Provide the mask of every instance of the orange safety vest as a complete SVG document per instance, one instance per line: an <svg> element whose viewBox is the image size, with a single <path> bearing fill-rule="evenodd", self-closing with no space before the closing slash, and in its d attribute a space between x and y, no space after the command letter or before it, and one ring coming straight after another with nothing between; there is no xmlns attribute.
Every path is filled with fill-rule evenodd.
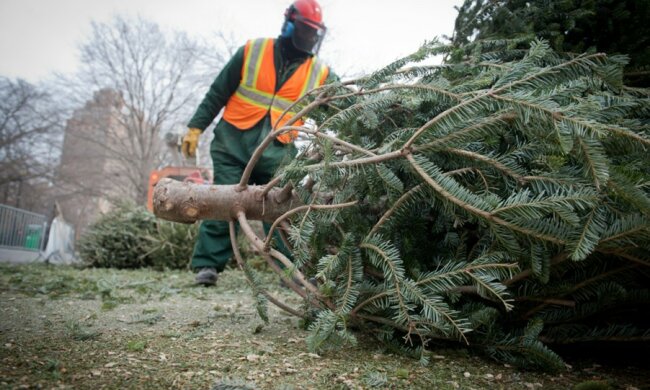
<svg viewBox="0 0 650 390"><path fill-rule="evenodd" d="M276 93L276 71L274 63L274 40L270 38L262 38L248 41L245 46L241 80L238 88L226 103L223 119L234 126L242 130L248 130L261 120L270 111L271 122L275 130L280 128L298 112L298 108L294 107L278 120L283 113L296 101L310 90L324 84L329 72L328 67L315 57L311 57L301 64ZM277 139L283 143L292 142L297 136L297 132L293 131L279 135ZM303 124L303 120L298 120L293 124L298 127Z"/></svg>

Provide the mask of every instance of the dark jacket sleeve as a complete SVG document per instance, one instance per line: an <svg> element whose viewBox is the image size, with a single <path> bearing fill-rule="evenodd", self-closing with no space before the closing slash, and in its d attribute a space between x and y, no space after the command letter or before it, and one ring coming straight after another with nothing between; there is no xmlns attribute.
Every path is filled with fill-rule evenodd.
<svg viewBox="0 0 650 390"><path fill-rule="evenodd" d="M242 45L217 76L188 124L189 128L197 128L203 131L208 127L217 116L229 99L235 92L240 84L241 74L244 58L244 48Z"/></svg>

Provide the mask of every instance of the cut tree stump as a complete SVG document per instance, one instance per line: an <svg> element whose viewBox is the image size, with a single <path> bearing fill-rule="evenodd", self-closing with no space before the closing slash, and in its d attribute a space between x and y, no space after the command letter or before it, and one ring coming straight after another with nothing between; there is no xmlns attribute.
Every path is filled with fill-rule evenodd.
<svg viewBox="0 0 650 390"><path fill-rule="evenodd" d="M154 190L154 214L158 217L171 221L185 223L193 223L199 220L221 220L226 221L237 220L237 211L244 211L248 220L272 222L287 212L303 204L294 192L288 195L282 188L273 188L264 196L265 186L247 186L243 191L239 185L210 185L181 182L167 178L158 183Z"/></svg>

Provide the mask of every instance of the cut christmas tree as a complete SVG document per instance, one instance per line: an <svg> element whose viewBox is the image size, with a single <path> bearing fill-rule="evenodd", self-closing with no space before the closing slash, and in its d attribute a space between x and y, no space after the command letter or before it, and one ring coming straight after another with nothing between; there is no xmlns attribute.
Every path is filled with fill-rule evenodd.
<svg viewBox="0 0 650 390"><path fill-rule="evenodd" d="M563 368L563 360L551 349L556 345L587 342L648 342L650 331L643 312L649 310L650 252L650 180L649 89L627 88L621 81L626 58L601 54L559 55L543 41L532 41L527 53L516 49L521 41L477 41L457 48L430 41L417 52L363 78L314 90L298 103L311 124L300 127L288 126L278 131L300 130L310 142L267 186L247 187L250 171L275 134L271 134L256 152L239 185L210 187L167 181L157 186L154 207L158 216L182 222L217 218L231 221L233 241L236 222L265 257L270 267L305 301L303 307L291 307L259 286L256 274L236 252L239 265L246 271L264 318L267 301L310 321L308 346L316 352L356 340L352 329L361 329L427 359L427 351L437 343L457 342L482 351L502 361L548 369ZM281 253L271 236L257 237L248 224L249 219L269 220L291 248L291 255ZM446 53L453 61L437 66L418 65L419 60Z"/></svg>

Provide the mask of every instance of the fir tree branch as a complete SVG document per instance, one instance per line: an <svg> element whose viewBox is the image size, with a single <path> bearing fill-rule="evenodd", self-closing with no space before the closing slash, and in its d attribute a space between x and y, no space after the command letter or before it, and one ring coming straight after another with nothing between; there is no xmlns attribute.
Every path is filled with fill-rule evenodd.
<svg viewBox="0 0 650 390"><path fill-rule="evenodd" d="M372 296L363 301L353 308L350 313L352 315L356 315L362 308L375 301L382 298L387 297L392 293L394 289L389 289L391 290L386 290L382 292Z"/></svg>
<svg viewBox="0 0 650 390"><path fill-rule="evenodd" d="M411 328L413 321L410 316L408 308L404 301L404 298L401 293L400 284L399 272L394 266L391 260L385 252L380 248L375 245L366 242L359 245L360 248L367 249L371 250L380 255L384 260L384 264L391 268L391 273L393 276L394 290L390 290L394 293L398 300L399 304L401 310L408 322L408 327Z"/></svg>
<svg viewBox="0 0 650 390"><path fill-rule="evenodd" d="M465 267L446 272L436 274L426 278L415 281L415 285L418 286L425 285L434 281L447 279L453 276L465 276L473 270L502 268L511 269L519 268L516 263L504 264L499 263L483 264L476 265L470 263ZM373 302L389 295L394 289L390 289L369 297L358 305L352 310L351 314L355 314L364 307ZM475 286L459 286L445 291L454 291L470 293L477 293Z"/></svg>
<svg viewBox="0 0 650 390"><path fill-rule="evenodd" d="M383 317L369 315L367 314L360 314L358 313L352 316L351 317L373 322L380 324L389 326L407 333L407 334L413 332L413 329ZM442 337L432 334L428 334L427 337L429 339L433 339L448 340L448 337ZM437 328L436 324L427 321L417 321L416 323L430 324ZM469 344L468 340L467 342L468 346ZM426 339L422 339L423 341Z"/></svg>
<svg viewBox="0 0 650 390"><path fill-rule="evenodd" d="M560 179L551 177L541 176L524 176L520 179L525 183L533 181L541 181L570 186L571 185L576 185L575 181L573 181L565 179Z"/></svg>
<svg viewBox="0 0 650 390"><path fill-rule="evenodd" d="M588 153L589 147L584 140L580 137L576 137L575 141L580 147L584 151L583 156L583 161L593 181L595 187L599 192L601 188L601 183L599 179L599 175L597 167L598 163L592 159L592 156Z"/></svg>
<svg viewBox="0 0 650 390"><path fill-rule="evenodd" d="M280 228L278 230L280 237L286 248L293 252L293 248L291 244L288 239L287 234L286 232L290 231L291 225L285 220L280 224Z"/></svg>
<svg viewBox="0 0 650 390"><path fill-rule="evenodd" d="M322 132L317 129L315 130L310 129L302 127L297 128L295 130L321 138L328 140L334 143L342 146L351 150L356 151L369 156L376 156L376 154L370 151L363 148ZM281 132L286 132L284 127L278 130ZM289 130L294 130L293 128Z"/></svg>
<svg viewBox="0 0 650 390"><path fill-rule="evenodd" d="M607 130L611 132L627 138L630 138L650 148L650 139L648 139L627 129L622 128L601 123L585 121L578 118L567 116L558 111L551 110L543 106L537 105L527 101L521 100L506 96L494 94L496 95L489 95L498 100L504 101L515 105L524 106L536 110L544 112L555 122L565 121L573 123L581 128L591 129L596 134L601 135L602 130Z"/></svg>
<svg viewBox="0 0 650 390"><path fill-rule="evenodd" d="M487 220L491 220L491 216L489 212L482 210L474 206L455 197L447 191L439 184L431 178L417 162L411 153L407 153L406 157L420 177L445 199L455 204L461 208L471 213L481 217Z"/></svg>
<svg viewBox="0 0 650 390"><path fill-rule="evenodd" d="M577 65L588 66L589 68L592 64L591 59L597 59L601 60L606 58L606 54L602 53L595 53L588 55L582 55L570 60L554 66L542 68L540 71L523 78L515 80L503 86L488 92L492 95L495 95L505 91L510 90L515 86L527 84L533 80L538 79L549 74L555 74L559 70Z"/></svg>
<svg viewBox="0 0 650 390"><path fill-rule="evenodd" d="M623 231L615 235L610 236L605 238L602 238L599 242L599 244L607 243L608 242L613 241L624 238L629 235L632 235L639 232L650 229L648 226L644 225L636 225L631 229Z"/></svg>
<svg viewBox="0 0 650 390"><path fill-rule="evenodd" d="M452 317L448 311L443 308L437 307L429 302L429 297L421 293L419 289L416 287L411 289L411 294L415 294L419 299L420 303L423 307L427 307L433 312L441 314L452 326L456 331L458 336L464 340L465 344L470 344L464 334L468 330L463 328L462 324ZM426 322L439 329L440 329L440 326L434 322L417 320L416 323L422 323ZM407 286L409 284L404 284ZM422 339L422 336L419 337Z"/></svg>
<svg viewBox="0 0 650 390"><path fill-rule="evenodd" d="M256 286L254 281L248 278L248 276L245 272L245 274L249 283L253 289L259 289L259 292L265 296L268 300L281 309L295 316L300 317L305 319L307 318L305 314L300 312L297 310L292 308L270 294L267 290L259 288L259 286ZM239 249L236 237L236 230L234 221L229 221L230 236L231 244L235 258L240 269L240 270L244 271L245 267L245 262L242 257Z"/></svg>
<svg viewBox="0 0 650 390"><path fill-rule="evenodd" d="M422 145L409 148L407 144L400 150L395 151L369 157L365 157L339 162L320 163L309 165L302 168L308 171L314 171L324 168L325 166L333 168L347 168L355 166L376 164L403 157L409 154L413 154L430 149L442 143L448 142L453 139L458 137L458 135L462 135L466 132L469 133L485 126L493 124L499 121L509 120L513 115L507 113L494 118L494 123L489 122L473 125L435 141ZM509 170L509 172L515 179L521 179L521 176ZM308 132L301 128L292 128L299 131ZM367 154L373 154L369 150Z"/></svg>
<svg viewBox="0 0 650 390"><path fill-rule="evenodd" d="M342 295L340 300L344 306L348 299L348 297L352 295L352 290L354 281L353 274L353 265L351 259L348 258L347 265L347 275L346 282L345 291ZM337 310L337 314L343 314L339 311L342 309L340 308Z"/></svg>
<svg viewBox="0 0 650 390"><path fill-rule="evenodd" d="M460 156L466 157L483 162L491 166L495 169L500 171L518 181L522 180L520 175L503 164L492 158L487 157L481 154L461 149L451 148L447 148L443 151Z"/></svg>
<svg viewBox="0 0 650 390"><path fill-rule="evenodd" d="M489 188L490 188L488 181L483 173L480 169L473 167L469 167L467 168L462 168L447 172L443 175L450 176L461 175L468 172L474 172L480 177L482 182L483 182L485 192L489 192Z"/></svg>
<svg viewBox="0 0 650 390"><path fill-rule="evenodd" d="M509 279L502 282L504 285L509 286L520 281L529 277L532 273L532 269L526 269ZM561 253L551 258L551 266L559 264L568 259L569 257L568 253Z"/></svg>
<svg viewBox="0 0 650 390"><path fill-rule="evenodd" d="M266 253L261 252L267 263L280 277L291 289L304 299L306 300L308 299L306 294L292 279L288 277L271 257ZM257 237L251 229L242 227L242 230L249 240L252 241ZM231 241L232 244L232 238Z"/></svg>
<svg viewBox="0 0 650 390"><path fill-rule="evenodd" d="M433 87L428 85L420 84L391 84L368 90L362 89L358 91L347 94L342 95L338 95L331 97L332 100L337 99L346 99L351 97L374 94L385 91L391 90L412 89L425 90L434 92L447 97L451 99L457 101L461 101L460 97L456 94L444 89Z"/></svg>
<svg viewBox="0 0 650 390"><path fill-rule="evenodd" d="M594 58L604 58L605 54L597 53L588 56L580 57L556 66L544 68L540 71L522 79L516 80L499 88L483 93L456 105L446 110L435 117L416 130L412 137L404 144L403 149L410 149L413 144L422 133L436 124L448 116L480 100L487 98L493 98L507 100L509 99L497 95L500 93L508 90L517 85L527 83L548 73L554 73L556 70L572 66L578 63L585 63Z"/></svg>
<svg viewBox="0 0 650 390"><path fill-rule="evenodd" d="M375 164L403 157L403 155L409 152L401 150L395 151L376 156L359 158L354 160L350 160L337 162L319 163L305 166L301 168L307 171L316 171L325 167L334 168L347 168L360 165L366 165Z"/></svg>
<svg viewBox="0 0 650 390"><path fill-rule="evenodd" d="M488 94L481 94L476 96L461 103L451 107L439 114L427 122L415 131L415 132L403 146L402 149L408 151L412 146L415 141L419 138L422 133L432 127L446 117L459 111L467 106L476 102L486 97Z"/></svg>
<svg viewBox="0 0 650 390"><path fill-rule="evenodd" d="M343 208L350 207L356 205L359 201L354 201L346 203L329 205L305 205L297 207L288 211L274 221L268 232L267 237L264 243L264 248L267 249L270 247L270 243L272 239L273 234L271 233L276 229L278 225L291 216L303 211L320 210L330 210Z"/></svg>
<svg viewBox="0 0 650 390"><path fill-rule="evenodd" d="M392 215L400 206L404 203L416 192L421 188L422 188L423 184L419 184L412 188L401 196L382 216L379 220L373 227L367 235L368 236L372 236Z"/></svg>
<svg viewBox="0 0 650 390"><path fill-rule="evenodd" d="M376 154L370 151L330 135L321 132L317 129L313 130L305 127L285 126L274 133L276 136L284 133L288 131L297 131L313 135L317 137L325 139L349 149L350 150L356 151L369 156L376 156ZM267 184L260 196L265 197L271 189L281 181L281 176L276 176Z"/></svg>
<svg viewBox="0 0 650 390"><path fill-rule="evenodd" d="M557 198L552 198L548 197L550 198L535 199L528 201L524 203L516 203L500 207L491 211L491 215L495 215L520 208L536 207L541 208L545 208L552 205L557 202ZM558 198L564 201L568 202L575 201L582 201L597 202L598 200L597 196L577 194L576 195L566 196L562 196Z"/></svg>
<svg viewBox="0 0 650 390"><path fill-rule="evenodd" d="M464 272L471 277L474 281L484 289L488 291L501 302L507 312L514 307L495 290L486 282L469 271Z"/></svg>
<svg viewBox="0 0 650 390"><path fill-rule="evenodd" d="M609 277L618 273L623 272L636 267L636 265L629 265L610 270L606 272L601 273L591 278L585 280L575 285L567 291L562 293L560 296L565 296L573 293L579 290L588 285L598 281ZM527 319L532 317L533 315L549 305L551 303L543 303L530 310L522 316L523 319Z"/></svg>
<svg viewBox="0 0 650 390"><path fill-rule="evenodd" d="M393 327L391 328L399 329L404 331L408 331L407 327L396 322L383 317L373 316L365 314L361 314L357 313L353 314L351 312L351 317L355 318L354 317L386 325Z"/></svg>
<svg viewBox="0 0 650 390"><path fill-rule="evenodd" d="M300 283L309 291L320 300L325 303L327 307L333 310L335 306L330 299L324 297L322 293L318 289L318 288L308 281L299 269L297 269L291 261L285 255L278 251L274 249L270 249L268 252L272 257L278 260L288 269L292 269L292 277L297 278Z"/></svg>
<svg viewBox="0 0 650 390"><path fill-rule="evenodd" d="M425 144L418 146L416 151L425 151L431 148L434 148L440 145L448 144L457 140L462 140L467 134L471 134L486 127L495 125L499 123L509 123L517 118L515 114L511 112L507 112L496 116L490 116L484 121L476 123L470 126L468 126L460 130L452 132L442 137Z"/></svg>
<svg viewBox="0 0 650 390"><path fill-rule="evenodd" d="M531 348L524 345L518 344L514 345L494 344L482 344L474 343L473 346L479 346L499 350L515 352L524 356L528 359L531 355L535 355L536 357L535 361L539 362L541 361L546 362L549 366L554 367L558 369L561 367L558 361L550 360L547 353L542 352L535 348ZM547 352L548 351L559 360L560 364L562 362L561 358L551 351L545 348ZM540 339L539 335L536 339ZM541 339L539 342L541 343Z"/></svg>
<svg viewBox="0 0 650 390"><path fill-rule="evenodd" d="M430 177L424 171L417 163L411 154L407 154L406 157L419 175L435 190L444 198L465 210L486 220L503 226L511 230L516 231L525 235L530 236L557 244L564 244L564 240L532 230L521 227L495 216L488 212L473 206L455 197L448 192Z"/></svg>
<svg viewBox="0 0 650 390"><path fill-rule="evenodd" d="M592 223L596 223L598 215L597 216L598 209L594 208L588 215L583 225L584 225L578 238L573 243L574 249L571 254L571 258L575 261L585 259L597 244L597 238L591 237L591 229Z"/></svg>
<svg viewBox="0 0 650 390"><path fill-rule="evenodd" d="M629 138L642 144L646 147L650 147L650 139L644 137L629 130L624 128L614 127L606 127L606 130L610 130L609 131L623 137Z"/></svg>
<svg viewBox="0 0 650 390"><path fill-rule="evenodd" d="M434 333L428 328L426 328L427 332L427 338L422 338L422 343L425 347L430 339L437 339L448 340L448 336L444 329L441 329L439 324L435 323L431 321L423 320L416 320L416 324L427 325L431 328L440 330L438 331L446 336L444 338L440 337ZM462 329L465 332L459 333L459 339L463 339L462 340L466 346L471 345L465 334L471 331L471 329Z"/></svg>
<svg viewBox="0 0 650 390"><path fill-rule="evenodd" d="M295 268L289 259L281 253L272 249L265 249L262 240L255 234L248 221L243 211L238 211L236 214L242 230L250 241L258 250L261 254L268 256L269 254L273 257L277 259L288 269L294 268L292 275L294 277L301 283L303 287L312 293L316 297L322 300L328 307L332 308L333 304L328 299L324 299L322 295L317 289L317 288L307 281L301 271ZM306 295L292 280L292 278L287 277L272 259L267 259L267 263L279 274L292 289L302 297L306 299Z"/></svg>
<svg viewBox="0 0 650 390"><path fill-rule="evenodd" d="M515 269L519 267L517 263L504 263L476 264L469 263L466 267L456 269L452 271L436 274L426 278L418 280L415 285L421 285L433 282L433 281L447 278L454 275L465 275L469 273L473 270L479 270L484 269L489 270L501 268L506 269Z"/></svg>

